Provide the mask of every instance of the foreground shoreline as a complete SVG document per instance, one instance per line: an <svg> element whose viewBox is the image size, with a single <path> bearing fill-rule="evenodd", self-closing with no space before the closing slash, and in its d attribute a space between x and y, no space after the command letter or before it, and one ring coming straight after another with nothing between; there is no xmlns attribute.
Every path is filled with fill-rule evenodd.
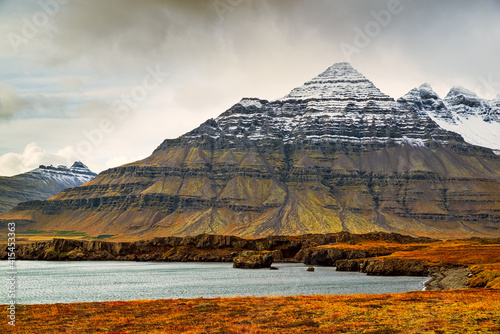
<svg viewBox="0 0 500 334"><path fill-rule="evenodd" d="M276 236L258 239L243 239L238 237L221 235L203 235L188 237L169 237L133 242L120 242L88 241L69 239L56 239L17 246L15 254L17 260L82 261L190 262L227 262L240 261L243 268L269 268L273 262L286 262L301 263L311 266L327 266L336 267L338 271L358 272L380 276L430 276L431 280L426 283L426 290L441 290L474 287L500 288L500 239L442 240L379 232L356 234L341 232L334 234L326 234L291 236ZM0 248L0 258L7 259L7 249Z"/></svg>
<svg viewBox="0 0 500 334"><path fill-rule="evenodd" d="M500 331L500 289L468 289L466 290L428 291L409 292L397 294L265 297L245 297L148 300L62 304L17 305L16 320L16 332L21 333L45 333L52 332L75 333L233 333L330 333L334 332L353 333L365 332L374 333L412 333L449 331L454 332L471 332L494 333ZM12 328L5 321L0 323L0 332L11 332Z"/></svg>

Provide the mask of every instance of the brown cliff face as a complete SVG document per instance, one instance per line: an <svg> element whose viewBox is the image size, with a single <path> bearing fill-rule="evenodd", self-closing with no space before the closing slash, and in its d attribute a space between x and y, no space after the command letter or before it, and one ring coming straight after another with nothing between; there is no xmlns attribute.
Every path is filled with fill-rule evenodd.
<svg viewBox="0 0 500 334"><path fill-rule="evenodd" d="M337 234L323 234L296 236L275 236L257 239L245 239L233 236L213 235L202 235L194 236L157 238L132 242L109 242L95 240L91 241L68 239L55 239L48 241L17 245L16 252L16 259L23 260L49 260L68 261L91 260L110 260L159 261L189 261L230 262L246 251L248 256L266 254L259 260L261 264L267 261L305 262L310 258L315 258L311 261L318 265L322 253L314 251L323 245L343 244L364 241L385 242L397 245L412 244L428 244L437 241L429 238L415 238L398 234L374 233L359 235L342 232ZM7 255L6 246L0 249L0 258L5 259ZM350 254L350 250L340 249L341 254ZM347 255L338 259L358 258ZM363 252L368 256L373 256L373 252ZM327 265L336 265L333 261Z"/></svg>
<svg viewBox="0 0 500 334"><path fill-rule="evenodd" d="M147 159L107 170L85 185L63 191L48 200L23 203L1 217L5 221L20 219L33 222L19 231L75 231L90 237L113 235L117 238L151 238L161 236L184 236L204 233L254 237L347 231L357 233L376 231L397 232L426 236L451 237L500 235L500 158L488 149L466 144L460 136L442 129L428 117L386 96L347 64L338 64L284 98L273 102L255 99L244 99L214 120L209 120L196 129L177 139L164 141ZM323 97L312 94L316 91L331 92Z"/></svg>

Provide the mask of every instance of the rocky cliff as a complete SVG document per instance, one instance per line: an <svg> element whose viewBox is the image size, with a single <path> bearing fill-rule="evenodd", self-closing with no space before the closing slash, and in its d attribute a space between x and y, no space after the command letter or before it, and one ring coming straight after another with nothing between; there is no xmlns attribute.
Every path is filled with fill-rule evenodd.
<svg viewBox="0 0 500 334"><path fill-rule="evenodd" d="M282 98L274 101L245 98L215 119L211 119L177 139L165 140L147 159L107 170L85 185L65 190L48 200L23 203L1 217L5 221L19 219L32 222L22 229L45 231L79 231L91 236L106 234L126 237L149 238L160 236L183 236L204 233L252 237L347 231L358 233L377 231L408 233L414 235L448 237L500 235L500 158L487 148L470 145L459 135L441 128L422 108L440 110L441 104L435 97L419 94L397 101L379 91L371 82L345 62L335 65Z"/></svg>
<svg viewBox="0 0 500 334"><path fill-rule="evenodd" d="M345 232L335 234L324 234L293 236L277 236L255 239L245 239L233 236L207 235L157 238L132 242L109 242L97 240L90 240L54 239L50 241L25 244L17 244L16 259L23 260L46 260L69 261L94 260L177 261L228 262L233 261L238 255L247 254L246 258L253 255L266 254L272 256L271 261L313 263L318 264L319 254L315 250L324 245L352 244L358 242L370 241L391 243L396 245L415 244L429 244L437 241L429 238L415 238L394 233L371 233L360 235L356 235ZM0 259L6 259L7 255L6 246L0 249ZM308 262L311 256L306 254L315 254L313 262ZM368 251L365 255L374 256L374 252ZM345 259L352 257L339 257L338 260ZM335 265L335 261L330 261L329 265ZM268 256L260 260L266 260Z"/></svg>

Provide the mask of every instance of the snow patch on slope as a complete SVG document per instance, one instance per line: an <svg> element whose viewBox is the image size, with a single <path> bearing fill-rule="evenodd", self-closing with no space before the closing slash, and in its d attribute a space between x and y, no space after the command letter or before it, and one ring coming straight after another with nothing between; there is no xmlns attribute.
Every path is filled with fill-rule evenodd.
<svg viewBox="0 0 500 334"><path fill-rule="evenodd" d="M261 108L262 106L262 104L259 99L251 98L244 98L238 103L241 105L246 108L251 107Z"/></svg>
<svg viewBox="0 0 500 334"><path fill-rule="evenodd" d="M425 141L419 138L410 138L406 136L403 136L402 139L402 143L405 144L415 147L425 147Z"/></svg>
<svg viewBox="0 0 500 334"><path fill-rule="evenodd" d="M485 122L481 116L477 115L469 115L468 118L455 115L456 124L451 124L441 119L437 118L429 112L429 116L441 127L449 131L452 131L462 135L465 141L471 144L490 148L494 150L496 154L500 154L500 123L496 122Z"/></svg>

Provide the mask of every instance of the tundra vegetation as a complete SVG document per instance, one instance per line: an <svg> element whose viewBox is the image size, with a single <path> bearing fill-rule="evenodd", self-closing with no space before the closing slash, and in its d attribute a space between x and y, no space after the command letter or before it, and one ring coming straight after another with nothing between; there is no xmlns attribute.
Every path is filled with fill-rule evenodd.
<svg viewBox="0 0 500 334"><path fill-rule="evenodd" d="M134 251L137 260L155 260L156 253L167 255L167 260L192 260L206 257L210 248L221 260L230 261L243 252L241 247L249 249L244 255L254 256L253 252L274 253L290 261L299 259L304 262L333 261L337 255L343 257L342 261L397 263L417 263L426 270L464 268L470 270L469 289L413 292L395 294L369 295L213 298L209 299L146 300L42 305L16 305L16 330L20 333L203 333L365 333L464 333L469 332L496 333L500 332L500 239L439 240L424 238L413 238L397 234L376 233L361 235L341 233L332 235L277 237L262 239L247 239L219 236L205 236L165 239L156 239L155 243L142 242L137 245L130 243L119 244L115 250ZM70 247L79 246L81 258L107 249L111 255L111 243L95 240L87 245L61 240L53 243L39 243L37 247L60 247L46 249L57 259L70 260L75 251ZM0 333L12 330L6 321L0 324ZM166 251L159 246L163 243L178 244ZM26 245L26 255L32 249Z"/></svg>
<svg viewBox="0 0 500 334"><path fill-rule="evenodd" d="M203 333L422 333L498 333L500 329L500 290L490 289L467 289L451 291L424 291L396 294L370 295L265 297L159 300L154 301L144 300L137 301L40 305L18 305L16 328L18 333ZM5 321L0 323L0 332L5 333L13 331Z"/></svg>

